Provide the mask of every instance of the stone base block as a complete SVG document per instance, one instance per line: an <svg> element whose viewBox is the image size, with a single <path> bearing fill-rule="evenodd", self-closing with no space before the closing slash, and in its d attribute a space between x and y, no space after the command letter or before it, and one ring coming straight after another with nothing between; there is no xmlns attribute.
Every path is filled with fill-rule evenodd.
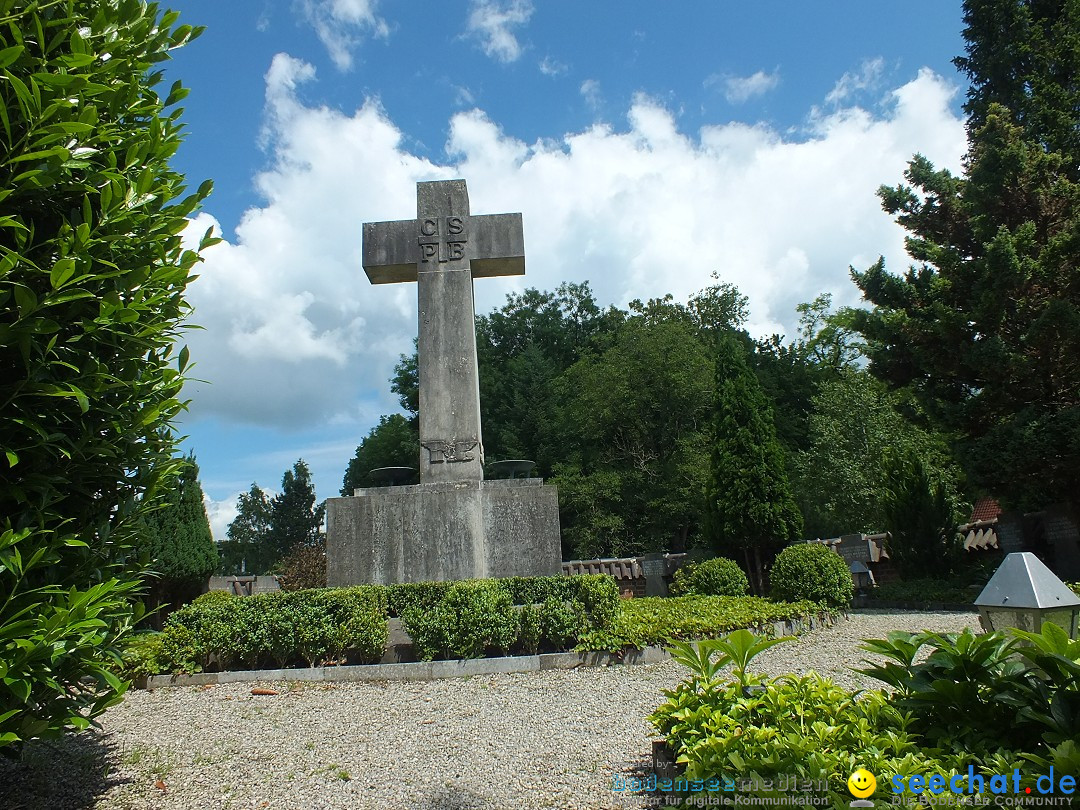
<svg viewBox="0 0 1080 810"><path fill-rule="evenodd" d="M557 489L539 479L501 480L428 483L418 485L357 489L353 497L327 499L327 547L328 585L381 584L497 577L555 575L561 572L561 549Z"/></svg>

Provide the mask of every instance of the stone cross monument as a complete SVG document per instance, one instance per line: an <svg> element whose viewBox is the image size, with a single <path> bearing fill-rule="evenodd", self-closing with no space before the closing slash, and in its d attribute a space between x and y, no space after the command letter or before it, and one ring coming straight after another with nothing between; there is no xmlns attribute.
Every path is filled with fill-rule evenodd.
<svg viewBox="0 0 1080 810"><path fill-rule="evenodd" d="M371 284L417 281L418 289L418 347L420 443L420 485L357 489L352 497L327 499L327 550L328 582L330 586L512 576L559 574L561 559L557 491L539 479L484 480L473 288L473 278L524 274L524 241L521 214L471 215L465 180L417 183L417 219L363 224L363 265Z"/></svg>
<svg viewBox="0 0 1080 810"><path fill-rule="evenodd" d="M417 281L418 287L419 333L418 345L420 445L420 482L482 480L484 459L481 434L479 388L474 321L473 278L525 274L523 229L521 214L471 216L465 180L417 183L417 219L363 224L363 265L371 284Z"/></svg>

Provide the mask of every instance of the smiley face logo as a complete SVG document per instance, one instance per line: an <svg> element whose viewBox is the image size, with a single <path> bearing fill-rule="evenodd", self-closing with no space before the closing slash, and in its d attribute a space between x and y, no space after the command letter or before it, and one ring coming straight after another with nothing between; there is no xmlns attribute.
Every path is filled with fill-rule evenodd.
<svg viewBox="0 0 1080 810"><path fill-rule="evenodd" d="M871 772L864 768L859 768L851 774L848 780L848 787L852 795L859 799L864 799L870 796L875 792L877 784L876 778Z"/></svg>

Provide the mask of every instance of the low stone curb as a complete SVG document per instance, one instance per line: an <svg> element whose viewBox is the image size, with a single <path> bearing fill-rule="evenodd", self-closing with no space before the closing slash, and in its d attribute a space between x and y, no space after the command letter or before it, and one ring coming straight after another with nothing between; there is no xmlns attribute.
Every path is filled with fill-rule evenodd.
<svg viewBox="0 0 1080 810"><path fill-rule="evenodd" d="M421 681L455 677L533 672L546 670L660 663L671 658L664 647L650 646L642 649L627 648L620 652L566 652L521 656L440 661L254 670L229 670L220 672L147 676L145 686L147 690L169 687L198 686L261 681L304 682ZM835 623L836 619L827 613L774 623L771 629L777 636L797 634Z"/></svg>
<svg viewBox="0 0 1080 810"><path fill-rule="evenodd" d="M596 667L623 664L633 665L659 663L670 657L664 648L647 647L641 650L630 650L621 654L602 652L568 652L521 656L459 660L264 670L242 670L205 673L148 676L145 689L262 681L330 682L411 680L420 681L454 677L531 672L555 669L573 669L581 666Z"/></svg>

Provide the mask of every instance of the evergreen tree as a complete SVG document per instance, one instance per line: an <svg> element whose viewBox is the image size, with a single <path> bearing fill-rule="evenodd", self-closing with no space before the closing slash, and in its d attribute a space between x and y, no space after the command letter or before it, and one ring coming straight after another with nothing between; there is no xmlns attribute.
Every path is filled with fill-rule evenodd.
<svg viewBox="0 0 1080 810"><path fill-rule="evenodd" d="M917 263L901 278L886 272L883 260L853 278L875 309L859 316L855 326L866 336L872 372L895 387L908 389L940 427L957 433L971 479L1011 507L1034 508L1059 500L1080 508L1080 259L1080 103L1080 4L1072 0L984 0L965 3L967 57L956 61L973 81L968 103L968 150L963 178L936 169L922 155L913 158L905 175L908 185L880 189L884 209L909 231L907 251Z"/></svg>
<svg viewBox="0 0 1080 810"><path fill-rule="evenodd" d="M174 607L197 596L203 589L207 578L217 567L218 557L204 505L203 492L198 479L199 469L193 454L186 458L171 491L167 493L162 505L147 515L144 521L145 532L142 550L149 554L151 571L157 573L157 579L151 581L149 600L154 606L168 604Z"/></svg>
<svg viewBox="0 0 1080 810"><path fill-rule="evenodd" d="M325 503L316 505L316 496L307 464L301 458L283 475L281 492L271 500L270 523L267 546L269 567L273 567L296 546L312 546L318 544L325 511Z"/></svg>
<svg viewBox="0 0 1080 810"><path fill-rule="evenodd" d="M764 594L763 554L799 537L802 531L802 517L796 505L787 477L783 450L777 439L770 405L756 377L749 367L742 347L733 333L719 336L717 344L715 379L716 395L711 466L705 504L705 533L719 554L732 557L742 556L757 594Z"/></svg>
<svg viewBox="0 0 1080 810"><path fill-rule="evenodd" d="M248 493L241 493L237 503L237 515L227 528L227 541L220 544L221 559L218 570L222 575L259 574L267 573L272 556L268 546L270 539L272 504L270 499L254 481Z"/></svg>

